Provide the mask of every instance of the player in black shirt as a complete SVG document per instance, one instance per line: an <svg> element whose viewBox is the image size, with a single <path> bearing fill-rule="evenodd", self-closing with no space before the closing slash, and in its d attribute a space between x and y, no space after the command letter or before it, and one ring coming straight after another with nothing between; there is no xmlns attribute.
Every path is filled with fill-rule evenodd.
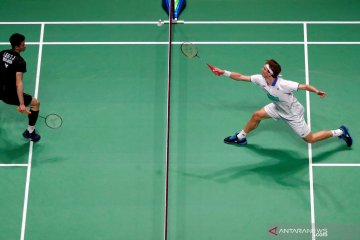
<svg viewBox="0 0 360 240"><path fill-rule="evenodd" d="M22 34L14 33L9 40L13 49L0 51L0 99L7 104L19 106L18 107L19 112L28 114L29 124L28 128L24 131L23 136L31 141L36 142L40 140L40 135L35 131L35 126L39 113L39 100L22 91L24 90L23 83L23 75L26 71L26 62L20 55L20 53L26 50L25 38ZM30 105L30 111L25 107Z"/></svg>

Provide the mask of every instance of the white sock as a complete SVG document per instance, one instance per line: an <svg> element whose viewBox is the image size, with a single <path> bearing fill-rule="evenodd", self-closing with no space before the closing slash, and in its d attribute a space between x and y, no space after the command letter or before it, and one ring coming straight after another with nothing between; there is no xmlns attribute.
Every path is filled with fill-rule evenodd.
<svg viewBox="0 0 360 240"><path fill-rule="evenodd" d="M31 133L35 130L35 126L31 126L29 125L27 129L29 132L30 133Z"/></svg>
<svg viewBox="0 0 360 240"><path fill-rule="evenodd" d="M344 132L340 129L335 129L337 130L333 130L331 131L333 136L337 136L338 137L342 135L343 133Z"/></svg>
<svg viewBox="0 0 360 240"><path fill-rule="evenodd" d="M244 130L240 130L242 131L240 132L239 133L237 136L238 139L240 140L244 138L246 138L247 133L244 132Z"/></svg>

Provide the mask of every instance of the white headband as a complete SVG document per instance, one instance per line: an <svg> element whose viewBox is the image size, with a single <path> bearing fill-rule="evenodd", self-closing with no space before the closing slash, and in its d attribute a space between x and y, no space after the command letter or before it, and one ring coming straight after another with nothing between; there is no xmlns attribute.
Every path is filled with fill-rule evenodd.
<svg viewBox="0 0 360 240"><path fill-rule="evenodd" d="M269 65L270 64L266 64L265 66L269 72L273 75L274 74Z"/></svg>

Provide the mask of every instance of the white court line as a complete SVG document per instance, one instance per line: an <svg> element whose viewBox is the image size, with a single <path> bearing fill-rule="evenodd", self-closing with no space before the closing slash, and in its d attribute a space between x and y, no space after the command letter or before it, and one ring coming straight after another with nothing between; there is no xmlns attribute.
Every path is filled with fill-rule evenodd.
<svg viewBox="0 0 360 240"><path fill-rule="evenodd" d="M29 150L28 163L27 170L26 181L24 201L23 212L21 230L21 240L24 240L26 218L27 214L28 199L29 191L30 180L31 170L32 159L33 149L33 143L34 142L30 141Z"/></svg>
<svg viewBox="0 0 360 240"><path fill-rule="evenodd" d="M169 42L153 42L155 41L143 42L120 41L116 42L41 42L43 43L35 42L27 42L26 45L41 45L39 44L46 45L167 45ZM191 43L201 45L304 45L306 42L298 41L292 41L286 42L280 41L275 41L271 42L271 41L266 42L248 41L238 42L240 41L233 41L229 42L229 41L224 42L200 41L201 42L194 41L190 41ZM360 42L356 42L307 42L306 45L360 45ZM172 45L180 45L184 42L173 42ZM0 45L11 45L7 42L0 42Z"/></svg>
<svg viewBox="0 0 360 240"><path fill-rule="evenodd" d="M273 45L271 44L278 45L303 45L306 43L302 41L268 41L264 42L260 41L222 41L224 42L219 41L215 42L207 41L198 41L200 42L194 41L188 41L194 44L203 45L201 44L207 45L205 44L220 45L263 45L261 44L268 45ZM350 42L339 42L337 41L333 42L329 41L325 42L317 42L313 41L311 42L306 42L307 45L356 45L360 44L360 40L359 42L354 41ZM181 44L184 42L173 42L173 44Z"/></svg>
<svg viewBox="0 0 360 240"><path fill-rule="evenodd" d="M28 164L26 180L25 193L24 200L23 213L21 229L21 240L25 240L26 220L27 216L28 200L30 184L31 169L32 163L33 150L33 146L34 142L30 141L29 153ZM43 24L41 25L40 38L40 42L38 56L37 69L36 76L36 80L34 97L38 97L39 82L40 78L40 74L42 55L42 44L44 33L44 29L45 25Z"/></svg>
<svg viewBox="0 0 360 240"><path fill-rule="evenodd" d="M309 42L306 44L313 45L359 45L360 43L360 42Z"/></svg>
<svg viewBox="0 0 360 240"><path fill-rule="evenodd" d="M292 24L296 24L300 25L305 24L360 24L360 21L184 21L184 24L233 24L281 24L285 24L283 25Z"/></svg>
<svg viewBox="0 0 360 240"><path fill-rule="evenodd" d="M170 43L166 42L156 42L152 41L148 42L141 42L135 41L137 42L130 41L132 42L126 41L119 41L115 42L44 42L41 44L46 45L167 45ZM262 45L276 44L283 45L288 44L301 45L305 43L300 41L288 42L282 42L284 41L279 42L273 41L275 42L257 42L253 41L239 42L233 42L235 41L229 42L217 42L205 41L199 42L195 41L191 41L191 43L201 45L239 45L243 44L245 45L249 45L264 44ZM25 44L30 45L38 45L41 43L37 42L28 42ZM173 45L180 45L184 42L172 42ZM9 45L9 43L7 42L0 42L0 45Z"/></svg>
<svg viewBox="0 0 360 240"><path fill-rule="evenodd" d="M0 167L28 167L28 164L0 164Z"/></svg>
<svg viewBox="0 0 360 240"><path fill-rule="evenodd" d="M42 44L47 45L167 45L170 43L168 42L131 42L125 41L127 42L122 42L118 41L120 42L45 42ZM37 44L36 42L35 44Z"/></svg>
<svg viewBox="0 0 360 240"><path fill-rule="evenodd" d="M59 21L39 22L35 21L29 22L0 22L0 25L37 25L41 24L60 25L108 25L106 24L113 25L137 25L157 24L158 20L154 21ZM229 24L227 25L236 24L285 24L299 24L297 25L307 24L360 24L360 21L220 21L188 21L184 20L182 24L196 24L200 25L205 24Z"/></svg>
<svg viewBox="0 0 360 240"><path fill-rule="evenodd" d="M158 21L58 21L60 22L54 21L50 21L48 22L0 22L0 25L38 25L42 24L51 25L143 25L154 24L158 24Z"/></svg>
<svg viewBox="0 0 360 240"><path fill-rule="evenodd" d="M308 148L309 166L309 178L310 198L311 218L312 236L312 240L316 240L316 230L315 215L314 194L313 174L312 159L312 146L309 142L308 144ZM307 24L305 23L303 24L304 38L304 48L305 70L305 76L306 84L308 85L310 84L309 75L308 45L307 41L308 37L307 32ZM306 96L307 118L307 122L310 129L311 129L310 104L310 95L309 91L306 91Z"/></svg>
<svg viewBox="0 0 360 240"><path fill-rule="evenodd" d="M313 162L312 166L317 167L360 167L360 162L359 164L355 163L320 163L314 164Z"/></svg>
<svg viewBox="0 0 360 240"><path fill-rule="evenodd" d="M151 41L147 42L135 42L123 41L119 41L117 42L41 42L43 43L37 42L26 42L27 45L41 45L39 44L46 45L167 45L170 43L166 42L155 42ZM0 45L8 45L10 46L9 42L0 42Z"/></svg>

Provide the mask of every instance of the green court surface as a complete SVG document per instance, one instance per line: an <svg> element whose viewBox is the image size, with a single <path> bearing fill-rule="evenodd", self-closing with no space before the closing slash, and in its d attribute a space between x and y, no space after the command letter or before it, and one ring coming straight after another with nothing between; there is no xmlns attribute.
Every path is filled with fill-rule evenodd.
<svg viewBox="0 0 360 240"><path fill-rule="evenodd" d="M60 129L48 129L41 118L36 125L43 139L34 144L25 141L21 135L27 125L27 117L18 113L15 106L0 104L0 240L11 240L126 240L191 240L230 240L237 239L256 240L301 239L351 240L360 239L359 187L360 183L360 154L357 142L360 131L357 127L360 71L357 62L360 49L358 2L313 1L281 1L264 3L260 1L190 1L180 18L186 23L174 25L171 66L171 86L168 90L168 24L157 28L157 19L167 19L160 2L144 1L123 3L119 1L58 2L20 1L17 15L5 10L15 5L11 1L3 0L0 6L0 49L9 49L8 38L14 31L26 34L27 50L22 55L26 60L25 91L40 98L42 115L57 112L65 121ZM348 126L355 140L351 149L335 137L311 146L295 135L284 122L270 120L262 122L258 129L248 136L249 145L240 147L223 144L223 139L243 127L254 112L270 102L263 91L254 84L239 82L212 74L204 63L208 62L221 68L250 75L260 72L265 60L273 57L282 65L284 78L313 85L328 93L325 99L300 91L295 94L306 109L306 117L313 131L338 128L342 123ZM184 57L179 48L184 41L195 42L204 61ZM168 187L166 192L166 166L169 162ZM168 102L169 89L172 96Z"/></svg>

